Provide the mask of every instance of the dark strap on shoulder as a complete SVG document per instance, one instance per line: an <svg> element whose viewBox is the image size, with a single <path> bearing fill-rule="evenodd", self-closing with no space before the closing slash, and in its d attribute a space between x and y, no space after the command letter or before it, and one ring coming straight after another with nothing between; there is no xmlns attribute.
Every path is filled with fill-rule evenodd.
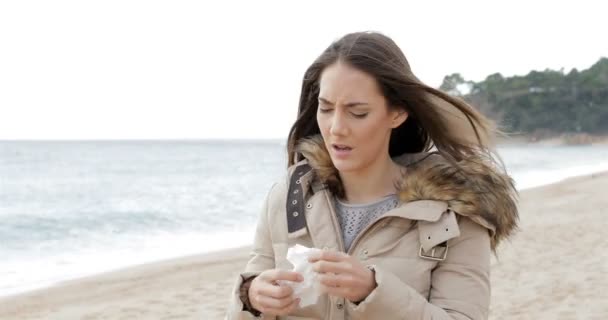
<svg viewBox="0 0 608 320"><path fill-rule="evenodd" d="M294 172L291 176L287 198L286 208L288 227L288 232L291 233L306 227L304 196L303 189L300 178L312 169L309 164L304 163L295 168Z"/></svg>

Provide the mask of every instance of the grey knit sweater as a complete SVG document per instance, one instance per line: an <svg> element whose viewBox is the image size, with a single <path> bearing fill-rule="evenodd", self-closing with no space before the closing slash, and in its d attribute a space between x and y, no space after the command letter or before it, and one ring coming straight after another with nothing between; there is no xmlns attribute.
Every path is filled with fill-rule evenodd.
<svg viewBox="0 0 608 320"><path fill-rule="evenodd" d="M346 251L348 251L353 241L362 230L377 218L383 214L395 208L399 203L398 197L396 194L392 194L370 203L360 204L348 204L343 202L336 198L334 202L339 222L341 228Z"/></svg>

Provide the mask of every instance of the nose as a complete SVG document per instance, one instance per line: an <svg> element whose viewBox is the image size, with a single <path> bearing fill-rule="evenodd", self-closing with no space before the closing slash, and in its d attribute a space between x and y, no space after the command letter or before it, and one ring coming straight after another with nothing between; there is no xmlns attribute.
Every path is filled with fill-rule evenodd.
<svg viewBox="0 0 608 320"><path fill-rule="evenodd" d="M330 130L330 134L338 136L343 136L347 134L348 132L348 127L346 121L347 121L344 117L341 112L335 112L332 118Z"/></svg>

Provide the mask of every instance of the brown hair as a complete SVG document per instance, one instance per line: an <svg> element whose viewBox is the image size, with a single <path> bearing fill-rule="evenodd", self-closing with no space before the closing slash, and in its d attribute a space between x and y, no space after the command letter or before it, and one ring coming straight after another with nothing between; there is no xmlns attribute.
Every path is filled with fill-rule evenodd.
<svg viewBox="0 0 608 320"><path fill-rule="evenodd" d="M348 34L334 42L314 61L306 71L303 79L297 119L290 130L287 143L288 166L302 159L296 148L300 140L320 133L316 117L318 102L320 76L325 68L338 61L346 63L373 76L377 81L390 109L397 108L405 110L409 115L406 121L392 131L389 144L389 155L393 157L406 153L429 151L435 146L438 152L451 162L456 163L469 155L483 153L493 158L489 140L497 132L492 122L464 101L424 84L414 75L404 54L393 40L382 34L375 32L359 32Z"/></svg>

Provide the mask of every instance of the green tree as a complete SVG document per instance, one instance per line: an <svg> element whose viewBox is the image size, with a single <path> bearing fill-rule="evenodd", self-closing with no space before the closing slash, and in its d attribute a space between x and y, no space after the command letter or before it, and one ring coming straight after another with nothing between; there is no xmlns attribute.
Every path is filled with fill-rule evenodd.
<svg viewBox="0 0 608 320"><path fill-rule="evenodd" d="M498 73L491 74L482 81L478 82L467 81L458 73L454 73L445 77L440 89L450 94L461 96L485 114L499 122L506 130L520 132L548 131L557 133L570 132L608 133L608 58L602 58L587 70L581 70L573 69L566 74L563 69L557 70L532 71L524 76L505 77ZM458 89L467 84L471 90L465 93Z"/></svg>

